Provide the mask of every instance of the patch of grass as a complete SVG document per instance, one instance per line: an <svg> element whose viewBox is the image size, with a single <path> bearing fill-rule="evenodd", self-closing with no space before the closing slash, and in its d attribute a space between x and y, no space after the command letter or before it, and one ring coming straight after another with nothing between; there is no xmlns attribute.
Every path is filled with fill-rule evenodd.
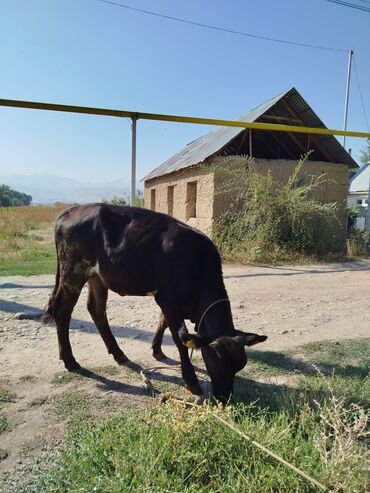
<svg viewBox="0 0 370 493"><path fill-rule="evenodd" d="M246 369L243 373L248 376L258 376L265 375L272 376L284 374L297 373L301 372L303 373L312 372L314 368L310 364L296 357L292 354L287 354L274 351L257 351L248 351L248 361Z"/></svg>
<svg viewBox="0 0 370 493"><path fill-rule="evenodd" d="M106 366L100 367L94 367L87 369L89 370L100 375L111 376L117 375L118 374L120 370L118 366L110 365Z"/></svg>
<svg viewBox="0 0 370 493"><path fill-rule="evenodd" d="M0 461L5 460L9 455L9 451L8 451L4 449L0 448Z"/></svg>
<svg viewBox="0 0 370 493"><path fill-rule="evenodd" d="M318 365L322 366L338 375L339 374L347 376L361 376L365 377L369 374L370 368L370 338L365 339L350 340L344 340L333 342L325 341L309 343L301 347L303 352Z"/></svg>
<svg viewBox="0 0 370 493"><path fill-rule="evenodd" d="M328 383L334 394L343 397L346 404L356 403L368 408L370 407L370 360L369 356L370 346L370 339L353 340L349 339L338 342L326 341L312 343L301 346L295 352L286 353L267 351L254 351L249 353L249 361L244 371L240 373L236 380L236 399L245 402L258 401L262 407L269 407L275 409L280 406L281 397L287 398L292 392L309 399L322 401L328 399ZM294 379L294 389L287 385L277 385L271 382L265 383L266 377L287 377ZM308 360L297 359L298 354L304 356ZM265 382L255 382L250 379L261 379Z"/></svg>
<svg viewBox="0 0 370 493"><path fill-rule="evenodd" d="M119 368L112 365L102 367L82 368L79 370L72 372L65 371L56 373L51 381L52 384L63 385L70 383L70 382L82 380L84 378L91 378L91 375L94 374L102 376L111 376L115 375L119 373Z"/></svg>
<svg viewBox="0 0 370 493"><path fill-rule="evenodd" d="M66 392L58 396L53 399L54 412L59 419L66 420L70 426L74 426L86 424L87 421L91 419L92 415L90 408L90 403L88 395L81 391L72 391L70 392Z"/></svg>
<svg viewBox="0 0 370 493"><path fill-rule="evenodd" d="M339 483L344 487L343 491L354 491L365 484L364 459L360 459L362 451L359 444L354 443L341 468L336 462L337 474L331 459L325 461L322 450L316 442L324 431L324 419L320 420L321 415L328 420L332 409L328 408L313 410L302 406L294 419L283 411L273 415L252 406L238 406L224 410L203 406L188 410L180 403L171 401L150 411L128 412L98 424L91 424L76 429L69 435L61 452L60 463L55 467L41 473L38 491L53 492L56 486L62 491L108 491L114 493L125 491L152 491L207 492L212 491L233 492L314 491L310 484L290 470L277 463L237 435L224 428L213 416L213 412L235 425L246 434L282 456L329 487ZM340 423L351 426L351 422L346 414ZM335 453L336 444L331 446L331 451Z"/></svg>
<svg viewBox="0 0 370 493"><path fill-rule="evenodd" d="M48 403L49 401L49 397L47 396L38 396L40 397L36 397L30 401L29 400L28 406L31 407L39 407L44 405Z"/></svg>
<svg viewBox="0 0 370 493"><path fill-rule="evenodd" d="M23 382L28 382L35 381L36 379L36 377L32 375L28 374L26 375L24 375L19 378L20 381Z"/></svg>
<svg viewBox="0 0 370 493"><path fill-rule="evenodd" d="M29 251L25 250L22 250L18 253L10 258L0 258L0 276L17 275L28 275L51 274L55 273L56 269L56 260L55 247L51 245L50 246L44 247L34 248Z"/></svg>
<svg viewBox="0 0 370 493"><path fill-rule="evenodd" d="M0 434L6 431L10 430L10 425L6 416L7 415L1 414L0 415Z"/></svg>
<svg viewBox="0 0 370 493"><path fill-rule="evenodd" d="M53 227L55 219L60 211L65 208L64 204L59 206L39 207L30 207L0 208L0 275L28 275L50 273L55 272L56 262L55 248L53 237Z"/></svg>
<svg viewBox="0 0 370 493"><path fill-rule="evenodd" d="M349 339L340 341L324 341L311 343L301 346L297 350L286 353L271 351L249 351L248 356L249 360L246 370L246 375L258 375L267 374L271 376L275 375L292 373L312 374L316 374L318 368L325 373L333 373L337 375L366 377L369 373L370 369L370 339L353 340ZM301 357L296 357L298 353Z"/></svg>
<svg viewBox="0 0 370 493"><path fill-rule="evenodd" d="M0 406L2 403L11 402L15 402L17 397L15 393L3 387L0 387Z"/></svg>
<svg viewBox="0 0 370 493"><path fill-rule="evenodd" d="M231 423L244 433L319 481L331 492L366 491L367 479L366 465L370 458L366 428L369 417L358 402L365 403L367 379L357 370L349 374L327 375L308 371L296 377L294 386L251 381L239 376L236 380L236 395L233 404L225 408L206 405L188 409L179 401L170 400L149 410L128 411L103 421L93 423L87 394L69 392L57 398L55 404L58 417L67 420L72 426L61 449L57 463L40 470L35 492L76 491L89 491L117 493L133 491L202 493L220 491L228 493L261 493L298 491L303 493L317 491L311 484L223 426L214 416L214 413ZM282 369L282 377L294 377L294 355L275 353L269 361L265 353L256 363L275 369ZM366 365L367 354L361 342L345 341L342 346L346 348L346 357L356 369ZM341 361L333 343L325 342L326 353L311 346L299 348L299 354L314 354L316 363L321 355L332 368ZM266 377L265 368L259 376Z"/></svg>
<svg viewBox="0 0 370 493"><path fill-rule="evenodd" d="M74 381L82 380L83 379L83 375L77 371L75 372L62 371L55 374L51 381L52 384L60 385L64 385Z"/></svg>

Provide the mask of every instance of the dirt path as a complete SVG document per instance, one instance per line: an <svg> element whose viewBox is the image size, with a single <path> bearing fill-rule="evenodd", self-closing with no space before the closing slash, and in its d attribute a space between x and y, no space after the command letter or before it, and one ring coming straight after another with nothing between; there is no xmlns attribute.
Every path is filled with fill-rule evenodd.
<svg viewBox="0 0 370 493"><path fill-rule="evenodd" d="M231 301L235 324L240 329L268 335L269 339L263 346L263 350L286 350L311 341L370 337L370 308L368 304L368 293L370 285L370 260L353 263L297 267L251 267L228 265L224 267L225 281ZM63 371L63 364L58 360L55 326L41 326L39 320L18 320L14 314L27 310L43 308L54 283L54 276L26 276L0 277L0 387L5 387L16 394L15 402L3 403L2 410L9 418L11 430L0 434L0 447L10 452L9 457L0 462L0 472L9 469L28 452L32 454L52 439L63 435L64 423L52 418L40 402L63 392L63 386L51 382L57 373ZM108 316L117 340L130 359L146 367L158 365L151 357L150 344L157 322L159 311L152 298L120 297L110 292L108 307ZM119 399L119 406L132 407L149 405L151 397L142 389L140 378L125 368L119 368L119 373L102 377L99 371L92 372L91 377L77 382L78 387L97 399ZM75 310L71 328L71 341L75 356L83 367L100 368L114 364L89 317L86 307L86 288ZM172 358L178 359L170 335L165 334L164 351ZM169 381L177 378L173 373L168 372Z"/></svg>

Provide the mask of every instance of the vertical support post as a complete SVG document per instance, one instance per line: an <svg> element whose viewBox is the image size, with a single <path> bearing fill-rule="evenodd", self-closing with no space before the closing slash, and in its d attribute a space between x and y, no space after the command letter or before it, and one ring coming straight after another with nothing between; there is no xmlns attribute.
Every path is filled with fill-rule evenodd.
<svg viewBox="0 0 370 493"><path fill-rule="evenodd" d="M352 58L354 51L351 49L349 52L348 67L347 80L346 89L345 104L344 121L343 130L345 131L347 128L348 105L349 101L349 94L350 82L351 68ZM344 148L345 146L346 136L343 136L343 140L342 144Z"/></svg>
<svg viewBox="0 0 370 493"><path fill-rule="evenodd" d="M368 233L370 230L370 177L369 175L368 194L366 211L365 220L365 229ZM370 167L370 161L364 166Z"/></svg>
<svg viewBox="0 0 370 493"><path fill-rule="evenodd" d="M133 206L135 205L136 191L136 136L137 122L137 118L132 116L131 120L132 138L131 164L131 188L130 205Z"/></svg>
<svg viewBox="0 0 370 493"><path fill-rule="evenodd" d="M253 157L252 144L252 129L249 129L249 151L250 157Z"/></svg>

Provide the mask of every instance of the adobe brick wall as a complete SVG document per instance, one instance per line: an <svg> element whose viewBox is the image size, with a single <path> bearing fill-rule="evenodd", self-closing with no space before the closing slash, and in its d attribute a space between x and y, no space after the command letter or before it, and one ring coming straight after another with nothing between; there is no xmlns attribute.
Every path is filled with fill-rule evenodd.
<svg viewBox="0 0 370 493"><path fill-rule="evenodd" d="M144 192L144 204L146 208L151 208L151 190L155 189L156 198L155 211L168 214L167 190L169 186L174 186L173 205L173 216L186 223L209 234L211 233L213 218L214 186L214 178L213 174L206 170L198 167L192 167L180 171L145 181ZM197 181L196 217L186 218L186 199L187 183Z"/></svg>
<svg viewBox="0 0 370 493"><path fill-rule="evenodd" d="M316 200L323 202L337 202L344 205L346 204L348 189L348 167L345 165L314 161L306 161L303 165L298 176L317 177L324 175L324 182L314 191L313 196ZM255 168L260 172L265 175L270 171L274 179L285 185L298 163L293 160L279 160L259 159L255 158L254 161ZM226 158L218 157L211 162L216 166L225 166L235 164L242 166L247 164L249 158L236 156L235 159L231 157ZM230 203L230 197L216 194L214 206L214 217L217 217L229 207ZM218 191L222 182L222 174L215 176L215 187Z"/></svg>
<svg viewBox="0 0 370 493"><path fill-rule="evenodd" d="M155 210L159 212L168 213L167 190L168 186L174 186L173 216L210 235L212 229L213 221L228 209L232 197L217 193L224 178L221 174L215 174L210 170L194 166L192 167L146 181L144 188L144 203L147 208L151 209L151 190L155 188L156 198ZM314 176L325 175L325 182L314 193L314 199L324 202L337 202L345 206L348 186L348 169L346 165L311 161L307 161L303 165L299 175ZM280 160L254 159L255 168L265 175L270 171L273 177L284 185L292 174L297 162L292 160ZM197 181L197 192L196 217L186 220L186 192L187 182ZM216 166L230 166L234 162L241 166L248 163L248 157L234 156L236 157L217 157L212 160L212 164ZM339 216L340 224L338 230L338 242L344 239L345 214L341 212Z"/></svg>

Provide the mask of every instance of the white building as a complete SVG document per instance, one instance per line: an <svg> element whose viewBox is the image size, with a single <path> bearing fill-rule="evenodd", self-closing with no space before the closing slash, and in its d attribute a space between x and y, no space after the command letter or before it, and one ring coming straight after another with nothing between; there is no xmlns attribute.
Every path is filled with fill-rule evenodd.
<svg viewBox="0 0 370 493"><path fill-rule="evenodd" d="M351 179L349 183L349 189L347 201L349 206L358 206L360 209L360 215L357 221L357 227L363 229L365 226L365 219L366 211L368 204L368 197L370 178L370 165L368 164L361 168Z"/></svg>

